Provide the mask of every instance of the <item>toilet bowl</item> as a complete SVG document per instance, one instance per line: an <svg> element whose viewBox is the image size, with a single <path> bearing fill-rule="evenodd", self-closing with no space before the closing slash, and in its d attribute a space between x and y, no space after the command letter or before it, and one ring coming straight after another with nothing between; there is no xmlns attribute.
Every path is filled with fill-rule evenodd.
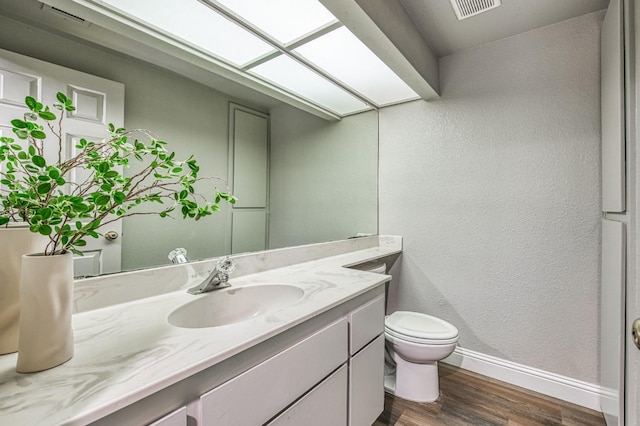
<svg viewBox="0 0 640 426"><path fill-rule="evenodd" d="M439 384L437 362L449 356L455 348L458 338L458 330L451 324L441 319L421 313L405 311L396 311L385 318L385 337L388 354L395 364L395 373L389 365L386 366L385 389L389 392L403 399L419 402L432 402L437 400L439 396Z"/></svg>
<svg viewBox="0 0 640 426"><path fill-rule="evenodd" d="M385 350L384 385L386 391L403 399L419 402L435 402L439 396L439 382L437 366L437 362L449 356L455 349L458 339L458 331L456 327L442 319L421 313L406 311L397 311L385 317ZM361 265L363 270L383 274L387 272L387 264L376 261Z"/></svg>

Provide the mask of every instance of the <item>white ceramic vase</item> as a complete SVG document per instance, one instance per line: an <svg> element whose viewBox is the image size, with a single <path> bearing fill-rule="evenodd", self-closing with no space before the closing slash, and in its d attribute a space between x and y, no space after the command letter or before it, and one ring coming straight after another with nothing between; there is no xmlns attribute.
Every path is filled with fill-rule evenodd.
<svg viewBox="0 0 640 426"><path fill-rule="evenodd" d="M24 255L22 259L22 268L20 290L21 311L19 325L18 357L16 371L23 373L41 371L60 365L73 357L74 347L72 324L73 280L73 257L71 253L61 255L50 256L38 255Z"/></svg>
<svg viewBox="0 0 640 426"><path fill-rule="evenodd" d="M47 241L47 237L33 233L26 227L12 227L8 228L0 228L0 355L16 352L18 348L18 336L20 307L19 300L19 291L22 256L26 254L44 251Z"/></svg>

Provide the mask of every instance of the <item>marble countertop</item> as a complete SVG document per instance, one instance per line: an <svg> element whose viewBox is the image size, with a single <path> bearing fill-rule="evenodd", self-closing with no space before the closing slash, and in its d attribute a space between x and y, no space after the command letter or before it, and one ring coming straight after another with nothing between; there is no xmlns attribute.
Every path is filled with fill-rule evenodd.
<svg viewBox="0 0 640 426"><path fill-rule="evenodd" d="M217 327L191 329L174 327L167 322L168 314L179 306L200 297L215 296L215 292L207 295L193 296L182 289L74 314L75 354L70 361L54 369L32 374L20 374L15 371L17 354L0 356L0 425L83 425L101 418L235 355L384 283L390 277L344 267L400 253L401 244L383 244L373 247L231 278L230 283L235 287L272 283L290 284L302 289L305 293L297 303L239 323Z"/></svg>

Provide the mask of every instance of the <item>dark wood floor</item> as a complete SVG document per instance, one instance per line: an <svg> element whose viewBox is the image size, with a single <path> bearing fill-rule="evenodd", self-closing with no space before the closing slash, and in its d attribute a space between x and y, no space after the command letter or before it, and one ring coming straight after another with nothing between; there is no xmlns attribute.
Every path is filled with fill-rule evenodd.
<svg viewBox="0 0 640 426"><path fill-rule="evenodd" d="M421 426L496 425L521 426L546 425L562 425L581 426L606 425L601 413L571 404L464 370L445 365L440 365L440 397L435 403L425 404L410 402L385 394L385 410L372 426Z"/></svg>

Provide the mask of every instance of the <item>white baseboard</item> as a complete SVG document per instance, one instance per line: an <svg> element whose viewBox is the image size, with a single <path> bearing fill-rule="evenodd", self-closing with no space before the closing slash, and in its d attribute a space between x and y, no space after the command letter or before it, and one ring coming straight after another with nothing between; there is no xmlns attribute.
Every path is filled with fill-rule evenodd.
<svg viewBox="0 0 640 426"><path fill-rule="evenodd" d="M603 393L600 386L512 362L459 347L457 347L452 355L441 362L455 366L505 382L597 411L601 412L600 403Z"/></svg>

